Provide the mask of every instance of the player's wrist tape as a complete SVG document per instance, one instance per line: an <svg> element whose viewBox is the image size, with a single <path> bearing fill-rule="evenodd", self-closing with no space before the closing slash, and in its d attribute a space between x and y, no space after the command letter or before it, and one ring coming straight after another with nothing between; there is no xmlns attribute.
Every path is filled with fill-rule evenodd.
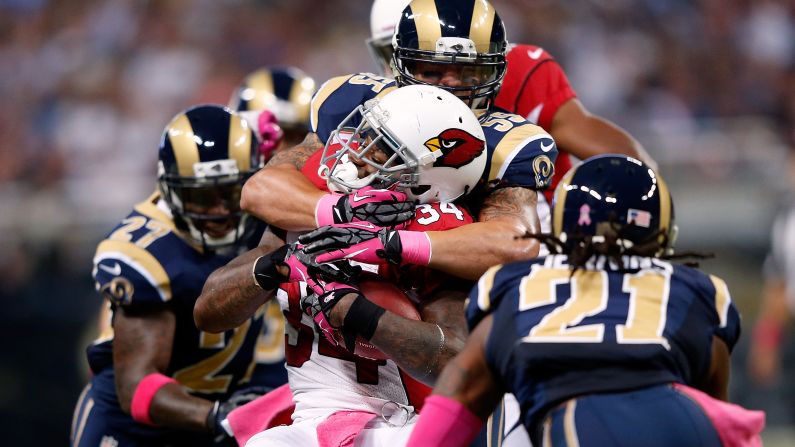
<svg viewBox="0 0 795 447"><path fill-rule="evenodd" d="M335 223L334 214L334 210L339 201L343 196L339 194L335 194L327 194L321 197L317 203L315 209L315 218L317 227L327 226Z"/></svg>
<svg viewBox="0 0 795 447"><path fill-rule="evenodd" d="M346 315L343 322L343 330L358 335L369 341L372 337L377 328L379 320L385 312L385 309L373 303L360 294L359 294L353 302Z"/></svg>
<svg viewBox="0 0 795 447"><path fill-rule="evenodd" d="M484 422L458 401L441 395L432 395L427 397L424 403L421 416L412 433L406 446L457 445L469 445L475 438Z"/></svg>
<svg viewBox="0 0 795 447"><path fill-rule="evenodd" d="M398 232L402 249L402 262L407 263L424 266L429 264L431 257L431 242L426 232L414 231L406 231L402 230Z"/></svg>
<svg viewBox="0 0 795 447"><path fill-rule="evenodd" d="M170 383L178 383L174 379L159 373L153 373L144 377L138 384L133 395L131 405L131 415L134 421L149 425L155 425L150 416L150 407L156 393L164 386Z"/></svg>
<svg viewBox="0 0 795 447"><path fill-rule="evenodd" d="M255 283L264 290L268 291L276 289L279 285L287 280L277 269L279 262L284 261L289 247L285 245L273 252L263 255L256 259L253 266L252 273Z"/></svg>

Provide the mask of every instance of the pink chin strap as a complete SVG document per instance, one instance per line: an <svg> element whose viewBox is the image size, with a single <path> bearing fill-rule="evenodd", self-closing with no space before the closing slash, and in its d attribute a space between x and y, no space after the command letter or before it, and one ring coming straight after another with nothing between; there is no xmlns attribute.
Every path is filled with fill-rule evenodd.
<svg viewBox="0 0 795 447"><path fill-rule="evenodd" d="M260 142L258 147L258 151L266 162L272 157L275 150L277 149L284 137L284 133L280 126L274 114L268 110L263 110L258 117L258 127L257 131L260 138Z"/></svg>

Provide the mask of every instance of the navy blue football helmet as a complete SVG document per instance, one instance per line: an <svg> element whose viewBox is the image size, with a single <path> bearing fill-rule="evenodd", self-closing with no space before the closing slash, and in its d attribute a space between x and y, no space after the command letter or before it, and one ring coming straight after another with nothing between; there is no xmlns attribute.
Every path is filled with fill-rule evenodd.
<svg viewBox="0 0 795 447"><path fill-rule="evenodd" d="M404 9L393 38L395 77L398 85L421 84L436 85L456 95L477 112L487 109L497 95L506 71L506 61L507 43L504 24L490 3L485 0L414 0ZM444 80L448 75L458 80L454 85L445 85Z"/></svg>
<svg viewBox="0 0 795 447"><path fill-rule="evenodd" d="M316 89L316 82L303 71L294 67L264 67L249 73L232 95L229 103L229 107L244 116L256 130L258 114L264 110L270 111L275 117L280 127L284 130L288 145L296 144L302 140L309 131L310 111L310 103Z"/></svg>
<svg viewBox="0 0 795 447"><path fill-rule="evenodd" d="M186 110L176 115L166 127L159 142L158 185L163 198L171 210L176 226L189 235L192 240L206 248L213 249L233 245L240 241L250 228L248 216L243 213L239 203L243 183L263 165L262 156L257 152L255 135L244 119L227 108L219 105L201 105Z"/></svg>
<svg viewBox="0 0 795 447"><path fill-rule="evenodd" d="M656 255L668 254L672 251L676 233L673 202L666 183L659 174L643 163L631 157L616 155L602 155L589 158L569 171L560 182L554 194L552 227L554 235L564 243L573 236L601 236L611 229L617 230L624 248L656 241L660 245Z"/></svg>

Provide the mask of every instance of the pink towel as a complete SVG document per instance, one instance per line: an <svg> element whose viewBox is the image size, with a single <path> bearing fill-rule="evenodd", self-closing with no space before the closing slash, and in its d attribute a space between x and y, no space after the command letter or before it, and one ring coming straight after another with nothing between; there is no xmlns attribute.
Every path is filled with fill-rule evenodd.
<svg viewBox="0 0 795 447"><path fill-rule="evenodd" d="M295 407L292 400L292 395L290 387L286 384L250 402L235 409L228 414L227 418L231 427L238 445L243 446L254 435L267 429L280 425L289 425L291 421L291 416Z"/></svg>
<svg viewBox="0 0 795 447"><path fill-rule="evenodd" d="M700 391L682 384L674 383L673 387L695 401L703 410L714 426L724 447L762 447L760 434L765 427L765 412L748 410L740 406L716 399Z"/></svg>
<svg viewBox="0 0 795 447"><path fill-rule="evenodd" d="M329 416L326 420L317 426L317 436L319 447L353 447L355 438L369 421L376 417L374 413L359 411L338 411Z"/></svg>

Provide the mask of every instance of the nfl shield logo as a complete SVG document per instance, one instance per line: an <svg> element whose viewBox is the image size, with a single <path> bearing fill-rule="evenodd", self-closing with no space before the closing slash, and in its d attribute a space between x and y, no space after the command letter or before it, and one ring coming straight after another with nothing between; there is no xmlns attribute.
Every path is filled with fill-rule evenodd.
<svg viewBox="0 0 795 447"><path fill-rule="evenodd" d="M650 227L651 223L651 213L647 211L639 210L630 208L628 209L627 220L628 223L634 223L634 225L646 228Z"/></svg>

